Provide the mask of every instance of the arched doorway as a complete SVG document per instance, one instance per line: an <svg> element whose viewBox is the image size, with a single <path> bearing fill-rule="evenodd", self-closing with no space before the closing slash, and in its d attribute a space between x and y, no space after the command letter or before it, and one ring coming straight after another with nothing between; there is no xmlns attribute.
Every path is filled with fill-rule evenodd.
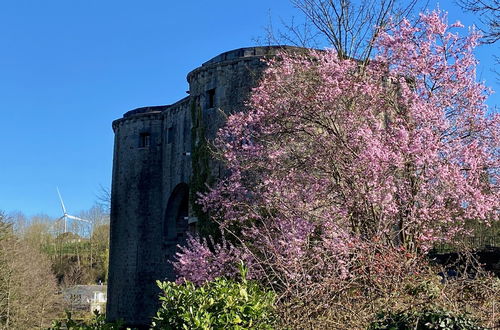
<svg viewBox="0 0 500 330"><path fill-rule="evenodd" d="M168 201L165 212L164 227L164 235L166 242L178 244L185 240L189 225L188 217L189 203L189 186L185 183L180 183L174 188Z"/></svg>

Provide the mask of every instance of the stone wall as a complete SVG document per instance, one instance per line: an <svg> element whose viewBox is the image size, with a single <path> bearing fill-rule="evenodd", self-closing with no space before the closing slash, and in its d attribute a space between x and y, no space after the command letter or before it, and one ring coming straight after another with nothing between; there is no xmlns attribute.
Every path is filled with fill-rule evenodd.
<svg viewBox="0 0 500 330"><path fill-rule="evenodd" d="M150 285L149 281L156 275L156 267L162 264L160 255L161 247L161 238L157 237L157 233L163 224L157 220L162 218L162 170L163 136L162 123L163 115L161 111L153 111L126 115L123 119L114 122L115 144L113 171L111 211L110 256L108 282L108 298L107 313L111 316L116 315L120 318L126 315L127 320L147 321L142 317L145 306L151 304L147 299L152 299Z"/></svg>
<svg viewBox="0 0 500 330"><path fill-rule="evenodd" d="M189 96L172 105L141 108L127 112L123 117L113 122L115 137L111 209L110 259L109 267L107 316L110 321L122 319L130 326L147 328L158 307L158 291L155 280L175 280L175 275L169 261L174 257L177 245L183 243L188 231L196 231L195 221L200 211L189 198L189 194L196 197L196 190L202 190L207 181L222 176L222 169L219 163L207 156L207 146L223 124L227 115L243 109L252 87L256 85L265 65L262 61L263 57L275 55L283 47L245 47L216 56L188 74ZM299 48L286 47L297 52ZM205 156L201 157L202 150Z"/></svg>

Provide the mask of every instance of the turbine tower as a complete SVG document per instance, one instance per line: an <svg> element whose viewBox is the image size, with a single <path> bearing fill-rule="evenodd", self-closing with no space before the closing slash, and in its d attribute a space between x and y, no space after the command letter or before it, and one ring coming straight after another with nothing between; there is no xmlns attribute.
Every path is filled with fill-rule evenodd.
<svg viewBox="0 0 500 330"><path fill-rule="evenodd" d="M64 220L64 233L68 232L67 229L67 223L68 219L76 220L79 221L84 222L89 224L92 229L92 222L88 220L82 219L78 217L68 214L65 207L62 197L58 188L56 186L57 191L60 201L63 213L63 214L64 215L57 219L57 221L65 219Z"/></svg>

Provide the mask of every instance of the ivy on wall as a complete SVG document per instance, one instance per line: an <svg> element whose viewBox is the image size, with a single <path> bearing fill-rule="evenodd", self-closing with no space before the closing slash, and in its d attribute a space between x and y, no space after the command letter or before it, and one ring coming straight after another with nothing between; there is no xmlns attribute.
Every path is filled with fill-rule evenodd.
<svg viewBox="0 0 500 330"><path fill-rule="evenodd" d="M196 100L192 100L191 105L191 119L193 124L191 133L192 139L191 157L192 159L192 176L190 181L189 200L194 214L198 219L197 228L200 235L205 237L210 236L217 238L221 235L216 223L210 219L208 214L204 212L201 205L196 202L199 197L199 194L207 192L209 186L214 183L215 179L210 172L210 166L211 154L209 146L206 136L206 129L203 120L203 115L201 106Z"/></svg>

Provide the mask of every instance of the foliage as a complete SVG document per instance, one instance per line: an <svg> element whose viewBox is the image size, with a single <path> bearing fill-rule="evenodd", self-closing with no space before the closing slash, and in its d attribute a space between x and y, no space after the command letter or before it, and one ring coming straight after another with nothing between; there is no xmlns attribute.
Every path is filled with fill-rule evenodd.
<svg viewBox="0 0 500 330"><path fill-rule="evenodd" d="M60 284L68 286L78 284L89 284L101 282L105 282L107 277L107 262L109 246L109 225L103 225L95 226L94 230L90 239L71 233L65 233L51 238L41 248L43 252L50 258L52 265L52 270L57 277Z"/></svg>
<svg viewBox="0 0 500 330"><path fill-rule="evenodd" d="M479 37L476 33L463 38L449 30L461 25L447 25L445 16L437 11L421 16L416 27L406 20L387 33L381 33L377 43L378 56L365 66L353 60L340 60L333 51L313 52L308 56L283 54L281 59L272 59L259 87L254 90L249 104L251 111L230 115L226 127L219 132L218 147L231 174L204 196L202 202L224 229L237 222L243 229L239 237L258 258L261 254L272 263L282 258L287 271L301 263L292 264L310 249L328 249L339 266L352 246L376 239L387 245L399 244L416 251L426 252L436 241L446 241L467 233L463 226L470 218L487 224L498 220L499 196L499 114L488 116L485 101L487 90L482 84L475 82L475 61L472 51Z"/></svg>
<svg viewBox="0 0 500 330"><path fill-rule="evenodd" d="M72 313L68 311L66 313L66 319L62 321L60 320L53 322L51 327L47 330L61 330L65 329L70 330L119 330L123 328L123 322L107 323L104 314L100 314L98 311L94 311L93 319L88 322L81 321L77 321L72 318Z"/></svg>
<svg viewBox="0 0 500 330"><path fill-rule="evenodd" d="M378 34L374 44L376 56L365 63L347 58L333 51L312 51L307 55L282 53L279 58L270 59L260 85L254 89L248 104L249 110L231 115L216 139L217 153L228 169L229 176L213 187L200 201L233 244L209 245L206 240L192 240L182 249L174 266L182 279L192 280L198 283L213 279L244 256L251 275L278 293L279 312L285 326L336 328L349 323L354 328L369 325L375 311L392 306L403 310L418 300L421 304L435 303L461 313L461 306L453 303L454 295L484 320L485 313L495 306L494 288L480 286L481 280L459 281L442 286L423 258L436 242L447 242L471 234L472 230L466 225L472 221L488 226L498 221L500 203L499 176L500 115L489 112L484 102L489 92L483 84L476 82L474 50L480 36L475 32L463 37L453 31L462 27L459 22L448 26L445 13L434 11L421 15L415 25L407 20L392 24ZM476 286L481 298L463 288ZM418 288L408 289L417 277Z"/></svg>
<svg viewBox="0 0 500 330"><path fill-rule="evenodd" d="M57 290L55 278L51 272L49 260L38 251L28 244L14 235L11 224L0 221L0 329L27 329L44 327L53 318L62 311L62 305L56 294ZM6 220L0 213L0 220Z"/></svg>
<svg viewBox="0 0 500 330"><path fill-rule="evenodd" d="M481 321L483 325L493 327L499 325L500 317L497 309L500 295L500 280L495 277L477 270L474 279L468 274L460 273L456 276L443 278L436 275L444 271L438 267L429 265L425 258L416 258L403 251L382 250L378 249L369 253L366 249L357 253L358 260L350 265L353 276L343 279L322 275L323 283L306 282L301 286L297 285L287 289L294 292L279 294L278 308L281 326L286 328L301 329L307 326L311 328L342 329L347 324L353 329L365 328L376 318L375 311L401 311L420 310L428 308L444 309L458 315L466 313Z"/></svg>
<svg viewBox="0 0 500 330"><path fill-rule="evenodd" d="M95 283L106 280L107 268L107 259L109 244L109 227L107 216L101 207L95 206L81 217L91 220L95 226L91 237L83 237L70 232L61 234L63 223L44 215L38 215L28 218L19 212L12 214L10 218L0 211L0 328L26 329L47 327L52 320L61 316L65 307L65 303L60 294L61 286ZM74 232L82 232L77 228L72 228Z"/></svg>
<svg viewBox="0 0 500 330"><path fill-rule="evenodd" d="M370 325L369 330L410 329L422 330L429 329L457 330L461 329L468 330L477 330L486 329L486 328L479 326L477 321L469 318L465 315L457 315L448 311L440 310L424 310L416 312L382 313L378 314L378 319Z"/></svg>
<svg viewBox="0 0 500 330"><path fill-rule="evenodd" d="M176 284L172 282L162 282L158 281L158 285L164 293L160 298L162 304L153 322L153 329L245 329L249 328L256 329L271 329L273 324L273 312L274 294L267 292L260 288L258 284L247 280L246 276L247 270L240 264L241 280L235 281L220 277L197 288L193 283Z"/></svg>
<svg viewBox="0 0 500 330"><path fill-rule="evenodd" d="M208 281L211 281L218 277L226 277L237 278L240 271L235 260L244 260L247 264L252 262L252 258L223 237L219 243L215 242L213 238L209 237L209 239L189 236L187 239L187 246L179 246L179 250L176 255L177 259L175 266L178 273L185 274L190 274L189 281L196 285L201 285ZM176 280L178 284L184 283L184 278L181 277Z"/></svg>
<svg viewBox="0 0 500 330"><path fill-rule="evenodd" d="M63 222L54 220L45 215L37 215L27 219L22 213L14 213L14 234L26 244L48 257L50 261L52 270L58 280L58 284L67 286L77 284L92 284L106 281L107 275L107 263L109 244L109 216L104 205L95 205L87 211L82 212L79 217L90 220L93 225L91 236L74 234L77 233L91 234L83 230L77 223L70 224L71 232L63 233Z"/></svg>

